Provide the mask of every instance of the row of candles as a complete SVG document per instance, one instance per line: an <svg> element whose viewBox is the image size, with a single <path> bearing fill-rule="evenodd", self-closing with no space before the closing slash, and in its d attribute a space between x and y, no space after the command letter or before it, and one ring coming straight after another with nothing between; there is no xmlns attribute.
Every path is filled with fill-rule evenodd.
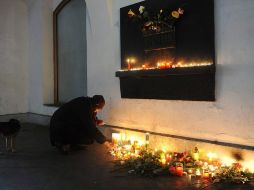
<svg viewBox="0 0 254 190"><path fill-rule="evenodd" d="M196 67L209 66L213 64L210 62L190 62L186 63L182 61L180 61L175 64L174 64L170 61L159 61L156 63L156 67L152 67L148 65L150 64L143 64L142 63L141 68L136 67L135 69L133 66L136 62L136 59L131 57L129 58L127 58L126 63L127 61L127 66L128 70L140 70L157 69L166 69L175 68L192 67Z"/></svg>
<svg viewBox="0 0 254 190"><path fill-rule="evenodd" d="M205 160L204 158L200 159L200 153L197 147L188 155L188 153L184 153L190 158L186 158L192 160L189 165L185 163L180 159L176 160L172 160L182 154L182 157L185 157L183 153L176 153L158 150L156 149L153 150L153 154L158 153L160 154L160 162L163 168L169 166L169 172L174 175L179 176L186 175L190 180L193 176L198 177L209 178L215 176L221 168L228 166L232 166L236 167L241 170L244 170L239 163L224 163L220 161L215 153L210 152L207 154ZM112 133L112 141L114 149L111 153L117 159L124 163L124 161L132 157L138 157L143 146L147 147L149 144L149 133L145 133L145 141L137 141L133 136L127 139L125 133Z"/></svg>

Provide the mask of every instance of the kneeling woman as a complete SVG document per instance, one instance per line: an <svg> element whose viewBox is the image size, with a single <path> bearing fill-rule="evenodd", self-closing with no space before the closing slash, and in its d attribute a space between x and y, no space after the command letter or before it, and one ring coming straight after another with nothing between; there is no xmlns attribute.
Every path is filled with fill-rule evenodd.
<svg viewBox="0 0 254 190"><path fill-rule="evenodd" d="M52 146L56 146L60 151L67 154L71 147L75 147L76 145L85 144L92 144L94 140L101 144L107 144L105 136L97 129L96 125L102 125L105 123L101 120L98 120L96 116L99 111L101 111L105 104L105 101L102 95L95 95L92 97L82 97L76 98L68 102L63 105L57 110L56 110L51 119L50 124L50 139Z"/></svg>

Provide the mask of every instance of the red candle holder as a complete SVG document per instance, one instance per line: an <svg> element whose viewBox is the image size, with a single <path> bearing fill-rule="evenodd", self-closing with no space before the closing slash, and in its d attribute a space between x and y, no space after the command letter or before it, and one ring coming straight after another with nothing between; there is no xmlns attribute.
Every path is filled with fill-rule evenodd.
<svg viewBox="0 0 254 190"><path fill-rule="evenodd" d="M210 173L208 171L204 171L203 176L203 178L207 179L210 178Z"/></svg>
<svg viewBox="0 0 254 190"><path fill-rule="evenodd" d="M179 176L183 176L183 165L181 164L177 164L176 167L176 175Z"/></svg>
<svg viewBox="0 0 254 190"><path fill-rule="evenodd" d="M183 170L183 164L179 162L180 163L175 163L175 167L174 165L172 166L170 166L169 171L171 174L178 176L183 176L184 171Z"/></svg>

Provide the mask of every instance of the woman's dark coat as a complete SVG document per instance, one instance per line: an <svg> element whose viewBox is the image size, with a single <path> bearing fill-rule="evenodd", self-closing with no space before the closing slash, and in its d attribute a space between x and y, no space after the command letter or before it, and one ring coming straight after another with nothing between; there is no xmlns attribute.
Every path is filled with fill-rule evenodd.
<svg viewBox="0 0 254 190"><path fill-rule="evenodd" d="M96 120L95 105L93 105L92 98L88 97L80 97L74 99L67 103L63 105L57 110L56 110L51 119L50 124L50 139L52 146L56 145L56 143L61 144L92 144L94 139L99 143L104 143L106 140L105 136L97 129L96 124Z"/></svg>

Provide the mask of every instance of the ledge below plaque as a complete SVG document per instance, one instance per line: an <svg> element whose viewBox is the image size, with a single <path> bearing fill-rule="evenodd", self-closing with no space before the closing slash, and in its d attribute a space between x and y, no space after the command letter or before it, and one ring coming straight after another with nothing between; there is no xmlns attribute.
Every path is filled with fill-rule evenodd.
<svg viewBox="0 0 254 190"><path fill-rule="evenodd" d="M117 71L115 76L120 78L120 83L121 97L124 98L147 99L181 100L204 101L215 101L215 90L214 92L215 84L215 69L212 65L207 67L180 68L162 69L158 69L122 71Z"/></svg>

